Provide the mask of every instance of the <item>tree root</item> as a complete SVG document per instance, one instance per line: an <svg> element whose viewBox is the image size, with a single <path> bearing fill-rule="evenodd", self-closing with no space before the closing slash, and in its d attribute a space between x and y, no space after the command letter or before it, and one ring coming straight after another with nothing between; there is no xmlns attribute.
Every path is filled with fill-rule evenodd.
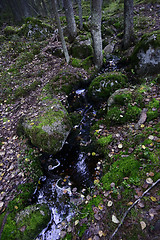
<svg viewBox="0 0 160 240"><path fill-rule="evenodd" d="M157 184L160 182L160 179L158 179L155 183L151 184L153 185L147 189L142 195L142 196L139 197L127 210L124 214L122 219L120 223L114 232L109 239L110 240L114 239L113 238L116 234L123 223L125 218L130 211L143 197L145 195Z"/></svg>

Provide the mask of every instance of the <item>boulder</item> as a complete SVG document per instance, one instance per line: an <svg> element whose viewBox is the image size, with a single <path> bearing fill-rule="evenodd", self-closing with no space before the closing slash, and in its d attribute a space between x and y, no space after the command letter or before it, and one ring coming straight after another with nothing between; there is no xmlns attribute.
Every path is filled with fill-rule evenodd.
<svg viewBox="0 0 160 240"><path fill-rule="evenodd" d="M109 72L111 73L106 73L102 74L94 79L90 85L89 88L89 95L92 99L93 100L107 100L112 93L118 89L119 89L127 85L127 77L123 74L120 72Z"/></svg>
<svg viewBox="0 0 160 240"><path fill-rule="evenodd" d="M70 50L71 54L73 58L77 58L84 59L92 55L93 55L93 49L91 45L91 40L78 41L78 39L72 46Z"/></svg>
<svg viewBox="0 0 160 240"><path fill-rule="evenodd" d="M22 118L21 123L20 123L18 128L20 129L22 128L24 133L30 140L33 145L36 146L44 152L51 154L55 154L61 150L70 132L71 128L71 122L69 118L68 113L59 100L55 99L52 100L48 99L44 99L41 103L40 107L35 112L31 111L29 115Z"/></svg>
<svg viewBox="0 0 160 240"><path fill-rule="evenodd" d="M135 68L137 74L142 75L149 75L157 73L160 73L160 30L145 34L137 45L136 45L132 55L131 58L133 68Z"/></svg>
<svg viewBox="0 0 160 240"><path fill-rule="evenodd" d="M4 30L5 37L6 36L13 35L18 34L18 35L27 37L35 39L43 40L52 35L53 33L54 32L52 27L48 24L42 21L37 18L31 17L29 17L25 19L25 23L21 26L19 27L7 26Z"/></svg>

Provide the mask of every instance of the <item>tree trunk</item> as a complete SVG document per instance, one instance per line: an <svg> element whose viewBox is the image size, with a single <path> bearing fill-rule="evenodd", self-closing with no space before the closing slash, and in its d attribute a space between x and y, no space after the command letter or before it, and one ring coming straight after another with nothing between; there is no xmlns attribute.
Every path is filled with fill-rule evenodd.
<svg viewBox="0 0 160 240"><path fill-rule="evenodd" d="M67 48L64 37L62 27L61 29L61 25L58 13L57 5L57 1L55 0L53 0L53 4L55 16L56 21L60 37L64 53L67 64L68 63L70 59Z"/></svg>
<svg viewBox="0 0 160 240"><path fill-rule="evenodd" d="M133 0L124 0L124 32L123 45L124 49L127 49L131 44L134 39L133 22Z"/></svg>
<svg viewBox="0 0 160 240"><path fill-rule="evenodd" d="M99 69L102 65L103 61L102 50L102 45L101 28L101 16L102 4L102 0L91 0L91 32L93 44L94 54L94 62L95 66Z"/></svg>
<svg viewBox="0 0 160 240"><path fill-rule="evenodd" d="M79 17L79 25L81 31L83 28L83 22L82 13L82 9L81 0L77 0L78 5Z"/></svg>
<svg viewBox="0 0 160 240"><path fill-rule="evenodd" d="M71 0L65 0L64 3L65 14L67 22L67 27L69 35L69 41L72 42L75 38L77 35L77 30L75 21L73 9L72 2Z"/></svg>

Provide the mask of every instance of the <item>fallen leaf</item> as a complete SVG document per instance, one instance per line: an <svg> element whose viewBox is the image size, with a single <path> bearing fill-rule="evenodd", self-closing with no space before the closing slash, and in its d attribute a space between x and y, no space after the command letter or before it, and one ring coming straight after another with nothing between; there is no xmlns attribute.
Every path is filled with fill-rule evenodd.
<svg viewBox="0 0 160 240"><path fill-rule="evenodd" d="M143 124L141 124L141 128L144 128L145 125Z"/></svg>
<svg viewBox="0 0 160 240"><path fill-rule="evenodd" d="M98 233L100 237L104 236L104 235L103 231L99 231Z"/></svg>
<svg viewBox="0 0 160 240"><path fill-rule="evenodd" d="M99 210L103 210L104 206L101 204L98 205Z"/></svg>
<svg viewBox="0 0 160 240"><path fill-rule="evenodd" d="M149 211L150 218L151 216L153 218L156 214L157 216L157 213L155 209L151 208Z"/></svg>
<svg viewBox="0 0 160 240"><path fill-rule="evenodd" d="M117 225L119 222L119 221L115 215L112 215L112 222L116 223Z"/></svg>
<svg viewBox="0 0 160 240"><path fill-rule="evenodd" d="M114 204L113 203L112 201L108 201L108 202L107 206L110 207Z"/></svg>
<svg viewBox="0 0 160 240"><path fill-rule="evenodd" d="M153 202L156 202L158 200L154 197L152 196L150 197Z"/></svg>
<svg viewBox="0 0 160 240"><path fill-rule="evenodd" d="M130 206L134 203L132 202L128 202L127 205Z"/></svg>
<svg viewBox="0 0 160 240"><path fill-rule="evenodd" d="M154 181L150 178L147 178L146 181L148 184L152 184L153 182Z"/></svg>
<svg viewBox="0 0 160 240"><path fill-rule="evenodd" d="M152 173L151 171L148 175L148 176L153 177L154 175L153 171Z"/></svg>
<svg viewBox="0 0 160 240"><path fill-rule="evenodd" d="M79 221L80 220L76 220L75 222L75 226L78 225Z"/></svg>
<svg viewBox="0 0 160 240"><path fill-rule="evenodd" d="M123 148L123 145L122 144L118 144L118 148L121 149Z"/></svg>
<svg viewBox="0 0 160 240"><path fill-rule="evenodd" d="M94 152L92 152L92 156L95 156L97 154Z"/></svg>
<svg viewBox="0 0 160 240"><path fill-rule="evenodd" d="M141 228L143 231L146 227L146 223L143 221L140 222Z"/></svg>
<svg viewBox="0 0 160 240"><path fill-rule="evenodd" d="M95 185L99 183L100 181L101 180L97 179L93 181L95 182L94 183Z"/></svg>
<svg viewBox="0 0 160 240"><path fill-rule="evenodd" d="M145 145L142 145L142 149L146 149Z"/></svg>

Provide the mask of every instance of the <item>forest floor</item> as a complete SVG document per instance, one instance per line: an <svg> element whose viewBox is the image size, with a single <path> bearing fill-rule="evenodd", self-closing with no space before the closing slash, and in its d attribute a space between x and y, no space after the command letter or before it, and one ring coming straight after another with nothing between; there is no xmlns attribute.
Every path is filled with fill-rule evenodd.
<svg viewBox="0 0 160 240"><path fill-rule="evenodd" d="M0 59L0 81L1 86L0 93L0 192L0 211L2 218L0 216L0 237L3 230L5 219L5 215L8 211L8 204L21 190L17 188L22 184L27 183L35 183L35 179L39 178L41 171L31 173L31 165L33 161L31 157L32 153L25 140L17 136L17 124L19 120L23 115L27 115L31 109L37 109L39 102L39 96L44 93L45 85L61 71L67 71L76 75L80 74L86 79L90 77L90 73L81 68L76 68L66 64L63 58L58 58L47 52L51 45L58 48L60 44L57 40L53 39L45 41L39 46L40 50L30 61L18 59L19 52L32 52L33 48L38 45L28 42L24 39L7 39L2 45ZM154 177L159 170L158 166L154 166L147 160L151 168L145 172L138 185L127 183L127 175L125 178L124 185L120 188L116 188L113 181L110 190L104 190L103 185L100 181L100 178L96 178L94 191L86 196L83 203L79 208L78 211L83 213L78 215L68 227L64 229L63 233L66 239L85 239L90 240L109 239L121 220L128 208L156 181ZM107 128L102 124L97 130L98 134L97 139L103 136L113 135L113 139L108 146L108 156L113 159L117 156L125 155L127 150L127 155L135 153L137 157L144 154L149 155L149 152L154 152L159 158L160 130L160 116L150 122L146 121L137 128L135 126L137 122L119 126ZM160 239L160 221L159 217L160 209L160 200L159 183L156 184L129 212L114 239L134 240L156 240ZM144 5L142 4L135 7L135 12L138 14L143 12L143 16L149 16L155 22L154 27L148 30L151 31L159 29L160 23L159 13L160 9L160 5ZM159 83L151 84L150 83L155 77L146 79L145 83L150 85L150 90L143 92L146 103L150 102L153 98L160 101L160 87ZM64 104L66 103L67 95L60 92L57 96ZM34 83L34 87L24 93L17 91L32 85ZM18 210L19 204L14 202L13 209ZM97 165L97 170L100 174L105 173L105 169L100 171ZM140 135L144 136L139 140L135 141ZM137 155L137 146L141 147ZM151 140L144 145L144 140ZM146 30L144 28L140 35ZM36 148L33 152L37 153Z"/></svg>

